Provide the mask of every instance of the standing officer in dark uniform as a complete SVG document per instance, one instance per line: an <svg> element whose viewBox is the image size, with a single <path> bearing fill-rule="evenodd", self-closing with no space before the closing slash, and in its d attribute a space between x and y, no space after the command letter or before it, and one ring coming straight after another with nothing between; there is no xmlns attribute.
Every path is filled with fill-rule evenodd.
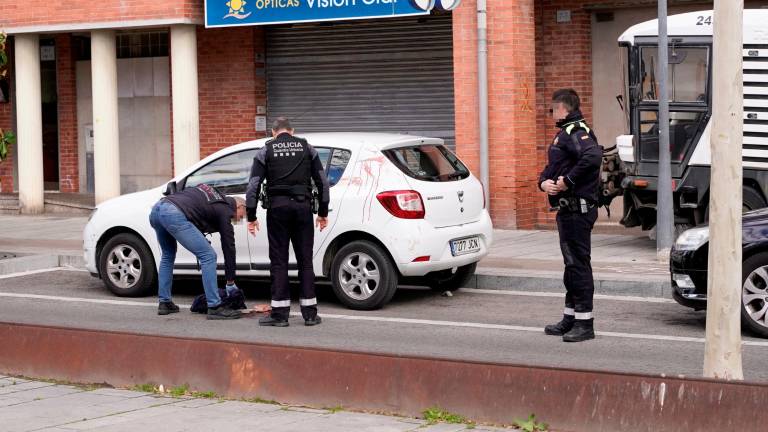
<svg viewBox="0 0 768 432"><path fill-rule="evenodd" d="M546 326L545 334L561 336L565 342L579 342L594 338L593 311L594 282L591 265L591 232L597 217L598 190L602 158L602 151L593 132L587 125L580 111L580 99L573 89L560 89L553 94L551 111L553 118L560 129L548 151L548 163L540 175L539 188L548 194L551 207L557 209L557 223L561 250L565 264L564 283L566 290L564 316L559 323Z"/></svg>
<svg viewBox="0 0 768 432"><path fill-rule="evenodd" d="M292 243L297 261L301 291L300 302L301 312L307 326L313 326L321 323L321 319L317 314L317 302L315 294L313 262L313 250L314 236L312 200L312 181L317 188L319 205L315 225L322 231L327 225L329 194L329 184L317 152L305 139L293 136L294 130L286 118L278 118L274 123L272 129L273 138L257 151L252 168L246 196L247 215L249 232L254 236L261 226L255 217L262 181L266 180L266 186L268 206L267 215L271 284L271 315L258 320L261 326L287 327L290 308L290 290L288 280L289 241Z"/></svg>

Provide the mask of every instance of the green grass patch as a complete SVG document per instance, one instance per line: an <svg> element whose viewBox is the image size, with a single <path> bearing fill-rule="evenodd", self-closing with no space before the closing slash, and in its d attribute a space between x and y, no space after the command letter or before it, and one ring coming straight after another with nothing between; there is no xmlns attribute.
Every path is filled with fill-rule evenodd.
<svg viewBox="0 0 768 432"><path fill-rule="evenodd" d="M168 392L172 397L176 397L176 398L184 396L188 394L189 392L189 385L187 384L183 384L183 385L171 388Z"/></svg>
<svg viewBox="0 0 768 432"><path fill-rule="evenodd" d="M218 398L218 396L215 392L211 391L199 392L201 391L193 391L191 394L192 397L197 398L202 398L211 399Z"/></svg>
<svg viewBox="0 0 768 432"><path fill-rule="evenodd" d="M541 422L537 422L535 414L531 414L527 420L514 420L513 426L517 427L525 432L544 432L548 431L548 424Z"/></svg>
<svg viewBox="0 0 768 432"><path fill-rule="evenodd" d="M148 383L136 385L135 386L131 388L131 390L140 392L151 393L158 393L158 391L157 387L153 384L149 383Z"/></svg>
<svg viewBox="0 0 768 432"><path fill-rule="evenodd" d="M445 411L437 407L429 408L423 411L423 418L430 424L442 423L459 424L466 424L471 425L475 423L463 416Z"/></svg>

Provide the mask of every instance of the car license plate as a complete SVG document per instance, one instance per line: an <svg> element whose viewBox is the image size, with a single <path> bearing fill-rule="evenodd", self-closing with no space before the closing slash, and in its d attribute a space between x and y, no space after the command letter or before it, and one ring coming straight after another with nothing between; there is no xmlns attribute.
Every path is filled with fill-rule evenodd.
<svg viewBox="0 0 768 432"><path fill-rule="evenodd" d="M457 256L479 252L481 248L480 245L479 237L475 236L476 237L472 237L454 240L450 242L452 254L453 256Z"/></svg>

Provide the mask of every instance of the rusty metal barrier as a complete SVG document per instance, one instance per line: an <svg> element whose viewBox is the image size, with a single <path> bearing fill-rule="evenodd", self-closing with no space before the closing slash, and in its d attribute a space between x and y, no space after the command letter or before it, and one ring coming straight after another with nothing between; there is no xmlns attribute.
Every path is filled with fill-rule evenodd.
<svg viewBox="0 0 768 432"><path fill-rule="evenodd" d="M191 388L236 398L259 398L315 407L333 407L419 416L424 409L436 406L481 422L507 424L532 413L558 431L618 432L765 431L768 423L768 385L740 382L722 382L700 379L640 375L399 356L247 343L206 340L6 323L0 323L0 373L120 386L151 383L173 386L188 383Z"/></svg>

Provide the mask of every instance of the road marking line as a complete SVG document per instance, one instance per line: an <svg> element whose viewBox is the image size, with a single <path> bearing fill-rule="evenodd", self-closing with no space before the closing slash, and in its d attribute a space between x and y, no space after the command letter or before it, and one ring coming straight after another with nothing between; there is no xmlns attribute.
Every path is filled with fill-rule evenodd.
<svg viewBox="0 0 768 432"><path fill-rule="evenodd" d="M500 330L543 333L543 329L539 327L532 327L511 325L478 323L405 318L333 314L323 313L323 318L373 322L384 322L404 324L414 324L445 327L453 327ZM157 303L120 300L95 299L71 297L30 294L0 292L0 297L45 300L83 303L104 304L110 305L156 307ZM663 341L705 343L704 338L629 333L615 332L595 332L599 336L603 336L620 338ZM768 347L768 342L750 341L742 341L743 345L747 346ZM177 304L181 308L188 309L191 305ZM300 317L302 313L294 312L290 316Z"/></svg>
<svg viewBox="0 0 768 432"><path fill-rule="evenodd" d="M501 290L485 289L463 288L459 290L462 293L468 293L505 295L520 296L545 297L552 297L563 298L565 293L544 292L530 291L517 291ZM665 298L653 297L623 296L599 294L595 294L594 297L596 299L653 303L672 303L676 304L675 300Z"/></svg>
<svg viewBox="0 0 768 432"><path fill-rule="evenodd" d="M60 267L53 267L51 268L25 271L23 272L12 273L4 275L0 275L0 280L5 279L20 277L38 274L56 271L63 269Z"/></svg>

